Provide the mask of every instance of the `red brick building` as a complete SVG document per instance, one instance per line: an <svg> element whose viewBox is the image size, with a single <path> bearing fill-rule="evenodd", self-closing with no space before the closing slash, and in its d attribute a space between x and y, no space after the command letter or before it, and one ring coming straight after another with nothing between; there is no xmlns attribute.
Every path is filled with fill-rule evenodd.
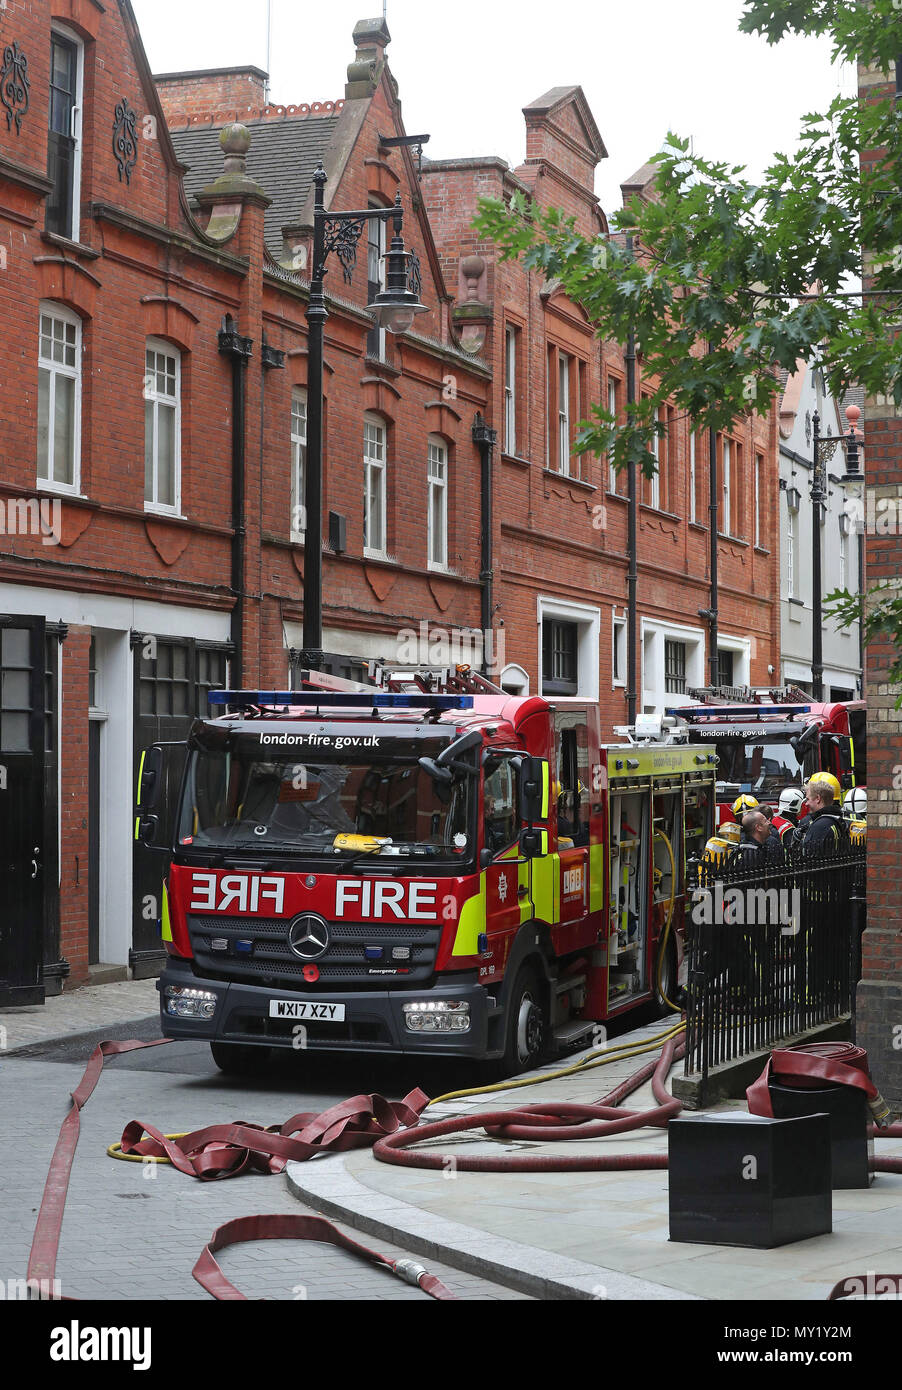
<svg viewBox="0 0 902 1390"><path fill-rule="evenodd" d="M417 656L443 661L442 634L488 630L492 666L509 688L598 696L607 729L625 719L626 499L604 460L574 455L576 429L593 399L624 401L624 362L556 288L515 265L501 266L469 228L478 195L521 187L572 212L592 235L607 230L592 184L604 147L580 89L559 87L526 109L527 161L514 172L498 160L425 162L406 144L398 90L384 56L389 34L380 20L358 24L343 100L265 108L262 73L252 68L151 77L128 0L11 0L3 14L5 99L0 114L0 303L11 326L0 400L8 436L0 473L4 528L0 535L0 827L11 864L11 929L0 937L0 1002L40 997L40 955L47 989L84 982L99 964L151 974L158 968L159 859L133 841L133 785L138 751L157 738L182 738L211 687L285 685L302 642L308 297L314 168L325 165L327 208L389 207L400 192L406 244L417 252L426 314L395 340L376 331L364 309L379 288L384 244L369 224L350 284L334 256L329 263L325 362L324 646L347 656L410 659L410 632L423 638ZM706 678L707 508L706 445L669 411L660 478L644 485L640 527L641 708L659 708ZM723 679L766 683L779 655L776 422L743 422L721 447L720 490L730 521L720 542ZM493 523L484 555L481 488L490 468ZM489 442L473 430L480 417L499 433L493 464Z"/></svg>
<svg viewBox="0 0 902 1390"><path fill-rule="evenodd" d="M868 706L868 926L862 942L863 977L857 993L857 1041L867 1049L874 1078L888 1100L902 1103L902 895L899 888L900 836L902 829L902 716L895 706L900 690L886 679L894 652L887 641L871 642L866 649L865 690ZM866 459L866 519L883 514L898 517L900 486L902 482L902 411L884 396L865 399ZM897 582L902 564L899 533L880 524L877 534L869 530L865 537L866 579L868 587ZM863 66L859 69L859 92L863 101L902 96L902 58L898 59L894 78ZM881 150L862 151L862 167L881 160ZM865 275L865 289L873 282ZM866 272L870 260L865 252Z"/></svg>
<svg viewBox="0 0 902 1390"><path fill-rule="evenodd" d="M0 475L5 520L0 581L4 834L14 867L12 932L2 938L0 972L6 999L37 997L37 917L45 903L45 984L80 983L100 961L150 974L162 958L157 930L159 862L133 842L133 776L137 751L157 737L182 737L211 689L230 681L282 687L289 679L291 649L301 646L309 186L318 159L328 167L327 207L389 206L401 192L407 244L418 252L426 313L403 339L385 341L363 310L374 289L364 241L357 276L345 286L336 261L330 268L326 358L325 494L336 550L325 555L325 639L348 653L392 655L397 633L429 617L446 627L477 628L481 617L479 492L482 455L472 436L473 418L489 406L489 369L454 343L449 301L409 149L381 142L403 136L396 88L383 59L387 35L380 23L360 26L344 101L254 114L262 79L252 71L200 81L207 117L174 119L171 138L127 0L103 7L91 0L47 0L3 11L11 106L0 115L0 291L11 334L1 389L3 420L14 422ZM191 106L197 81L160 81L168 108ZM236 116L236 92L249 129L219 145L220 129ZM190 207L178 154L187 151L194 166ZM261 150L270 192L255 181L255 151ZM378 279L380 244L370 251Z"/></svg>
<svg viewBox="0 0 902 1390"><path fill-rule="evenodd" d="M480 242L471 225L480 197L509 198L515 189L567 212L585 237L604 236L609 225L594 193L595 168L607 152L581 88L554 88L525 108L526 161L514 171L498 159L431 161L424 171L425 196L448 283L459 285L461 302L452 312L466 334L479 341L494 373L494 414L501 454L497 478L494 541L498 619L503 622L510 688L598 697L607 733L627 719L627 508L625 476L614 476L606 459L574 454L576 427L598 400L622 413L627 398L624 356L615 344L599 342L584 315L551 283L517 263L499 263L493 246ZM667 409L666 439L659 443L659 477L640 480L638 626L639 712L661 712L665 705L685 703L686 689L707 684L709 626L699 613L710 608L708 438L694 435L691 421ZM764 417L748 416L718 440L719 542L719 650L722 684L769 684L779 669L779 582L777 425L775 411ZM623 188L624 196L648 194L655 166L645 166ZM637 389L643 390L640 360Z"/></svg>

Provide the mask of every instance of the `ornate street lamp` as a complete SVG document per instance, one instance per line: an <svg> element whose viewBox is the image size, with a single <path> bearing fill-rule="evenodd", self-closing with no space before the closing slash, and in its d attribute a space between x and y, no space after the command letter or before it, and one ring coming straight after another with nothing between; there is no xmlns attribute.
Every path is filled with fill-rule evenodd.
<svg viewBox="0 0 902 1390"><path fill-rule="evenodd" d="M387 259L386 287L367 310L379 326L393 333L406 333L419 313L427 312L427 307L419 302L420 274L416 252L406 252L401 234L403 220L400 193L392 207L338 213L324 210L324 193L327 175L321 163L314 174L314 230L311 286L308 310L308 429L305 483L304 626L303 664L312 670L322 668L322 537L323 373L324 328L328 316L324 290L327 257L335 251L341 264L346 284L351 284L357 259L357 245L369 221L393 222L394 233Z"/></svg>
<svg viewBox="0 0 902 1390"><path fill-rule="evenodd" d="M822 545L821 530L828 495L827 464L841 444L845 451L847 472L842 481L860 480L859 455L860 438L855 427L861 411L851 405L846 412L850 427L848 435L822 439L820 435L820 416L816 410L813 417L813 469L811 485L811 497L813 508L813 542L812 546L813 586L812 683L813 700L823 701L823 666Z"/></svg>

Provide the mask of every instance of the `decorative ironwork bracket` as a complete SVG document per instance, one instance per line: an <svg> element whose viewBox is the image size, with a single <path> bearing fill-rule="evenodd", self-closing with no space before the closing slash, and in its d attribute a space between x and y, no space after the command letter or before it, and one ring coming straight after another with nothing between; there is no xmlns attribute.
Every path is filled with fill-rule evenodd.
<svg viewBox="0 0 902 1390"><path fill-rule="evenodd" d="M3 49L3 65L0 71L0 100L6 110L7 124L9 130L15 121L17 136L20 132L22 120L29 107L30 82L28 76L28 59L16 40Z"/></svg>
<svg viewBox="0 0 902 1390"><path fill-rule="evenodd" d="M124 97L116 106L113 127L113 149L117 164L119 180L122 181L124 175L126 183L130 184L131 173L137 163L138 145L136 126L136 114Z"/></svg>

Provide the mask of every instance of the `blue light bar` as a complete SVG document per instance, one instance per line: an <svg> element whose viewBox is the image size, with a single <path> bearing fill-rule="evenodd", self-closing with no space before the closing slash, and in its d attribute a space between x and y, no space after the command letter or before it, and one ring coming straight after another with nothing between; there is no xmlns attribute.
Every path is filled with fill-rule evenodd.
<svg viewBox="0 0 902 1390"><path fill-rule="evenodd" d="M739 706L685 706L665 709L666 716L681 718L690 722L698 719L717 717L743 718L752 723L756 716L761 714L791 716L797 714L810 713L811 705L741 705Z"/></svg>
<svg viewBox="0 0 902 1390"><path fill-rule="evenodd" d="M356 709L371 709L375 708L441 710L472 710L474 706L473 696L461 695L401 694L376 691L372 694L308 691L279 692L217 691L208 694L209 703L214 706L259 707L286 707Z"/></svg>

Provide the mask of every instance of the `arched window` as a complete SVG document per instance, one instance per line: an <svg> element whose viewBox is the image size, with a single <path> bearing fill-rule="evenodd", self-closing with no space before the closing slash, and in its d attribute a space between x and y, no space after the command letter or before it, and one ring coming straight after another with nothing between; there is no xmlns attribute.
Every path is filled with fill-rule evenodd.
<svg viewBox="0 0 902 1390"><path fill-rule="evenodd" d="M47 301L39 305L38 416L37 478L39 485L58 491L75 494L80 491L80 458L82 327L79 317L58 303Z"/></svg>

